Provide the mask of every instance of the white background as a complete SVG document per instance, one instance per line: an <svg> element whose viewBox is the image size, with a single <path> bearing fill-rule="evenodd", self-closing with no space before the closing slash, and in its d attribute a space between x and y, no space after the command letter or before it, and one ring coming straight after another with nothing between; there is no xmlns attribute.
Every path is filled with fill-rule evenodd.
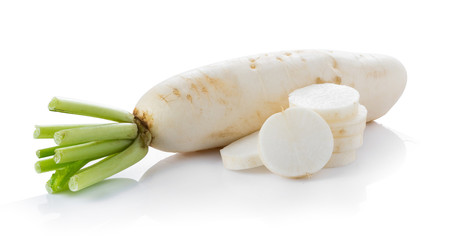
<svg viewBox="0 0 450 240"><path fill-rule="evenodd" d="M450 174L448 106L449 96L450 41L449 30L450 15L444 1L282 1L105 1L18 1L0 1L0 155L0 238L5 239L8 234L29 239L113 238L140 237L156 239L190 237L214 239L249 238L308 238L387 239L412 237L432 239L448 239ZM50 175L34 173L35 150L50 145L51 141L32 139L35 124L90 122L87 118L47 112L47 105L52 96L72 97L107 104L132 111L139 97L157 83L175 74L203 65L231 58L264 52L311 48L328 49L389 54L400 60L408 70L408 84L402 97L389 113L367 127L364 146L358 151L358 161L346 167L324 170L308 179L292 180L279 177L262 168L237 173L223 169L217 150L194 154L178 155L151 150L144 160L109 180L79 193L48 195L43 187Z"/></svg>

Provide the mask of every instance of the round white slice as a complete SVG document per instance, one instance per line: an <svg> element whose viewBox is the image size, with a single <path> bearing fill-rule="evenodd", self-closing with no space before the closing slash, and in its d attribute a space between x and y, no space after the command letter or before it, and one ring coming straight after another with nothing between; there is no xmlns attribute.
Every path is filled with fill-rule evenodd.
<svg viewBox="0 0 450 240"><path fill-rule="evenodd" d="M222 161L225 168L232 170L240 170L258 167L263 165L260 159L258 151L258 131L235 141L220 150Z"/></svg>
<svg viewBox="0 0 450 240"><path fill-rule="evenodd" d="M328 122L332 122L350 118L357 114L360 96L358 91L348 86L329 83L325 83L323 84L314 84L296 90L289 94L289 103L291 107L302 107L311 109L318 113Z"/></svg>
<svg viewBox="0 0 450 240"><path fill-rule="evenodd" d="M333 137L330 128L323 118L312 110L295 107L273 115L266 120L260 130L258 147L261 160L268 170L276 174L287 177L300 177L314 173L323 168L330 158L333 150Z"/></svg>
<svg viewBox="0 0 450 240"><path fill-rule="evenodd" d="M330 159L325 166L325 168L331 168L344 166L349 164L356 160L356 150L349 150L351 151L341 152L337 152L333 153Z"/></svg>
<svg viewBox="0 0 450 240"><path fill-rule="evenodd" d="M363 142L363 135L362 133L360 134L348 137L342 137L334 138L334 145L333 152L343 152L347 151L354 150L362 146Z"/></svg>

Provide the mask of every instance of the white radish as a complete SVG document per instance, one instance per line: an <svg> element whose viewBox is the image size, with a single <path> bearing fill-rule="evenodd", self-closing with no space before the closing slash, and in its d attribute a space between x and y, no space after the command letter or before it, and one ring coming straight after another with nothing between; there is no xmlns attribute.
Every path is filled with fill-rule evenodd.
<svg viewBox="0 0 450 240"><path fill-rule="evenodd" d="M329 125L332 131L334 137L340 137L351 136L361 134L364 130L366 126L366 121L367 111L365 107L361 105L359 105L358 110L358 112L353 118L347 119L344 121L332 122L328 122Z"/></svg>
<svg viewBox="0 0 450 240"><path fill-rule="evenodd" d="M346 137L344 137L334 138L334 145L333 152L343 152L356 149L362 146L363 142L363 133L357 135Z"/></svg>
<svg viewBox="0 0 450 240"><path fill-rule="evenodd" d="M300 177L315 173L324 167L330 158L333 150L333 137L330 129L327 123L315 112L307 109L294 107L296 108L290 108L280 113L277 113L268 118L261 128L259 135L259 142L258 147L261 160L266 167L272 172L279 175L287 177Z"/></svg>
<svg viewBox="0 0 450 240"><path fill-rule="evenodd" d="M355 161L356 159L356 150L348 150L350 151L340 152L334 152L331 157L330 159L325 166L325 168L331 168L344 166L349 164Z"/></svg>
<svg viewBox="0 0 450 240"><path fill-rule="evenodd" d="M38 156L52 156L56 151L69 153L65 159L72 164L61 166L51 158L38 161L36 165L39 172L55 171L45 187L52 193L66 190L79 191L119 172L141 160L148 153L148 145L161 150L176 152L188 152L224 146L261 128L268 117L289 106L288 94L296 89L317 83L332 83L345 85L355 88L360 94L360 102L368 109L367 120L371 121L385 114L395 103L402 93L406 84L406 71L400 62L388 56L315 50L280 52L235 59L206 66L174 76L150 89L138 102L132 114L109 107L69 99L53 98L48 107L52 111L95 117L125 123L131 123L137 126L125 131L136 138L121 152L108 144L95 145L97 138L108 133L109 127L92 126L92 131L84 132L77 130L76 124L69 126L51 126L37 127L34 137L39 138L54 137L62 129L81 135L79 141L94 141L65 148L58 146L38 150ZM310 148L297 149L297 144L290 142L293 153L279 151L286 148L281 140L271 139L271 135L280 137L293 135L286 128L280 133L267 130L266 136L259 139L260 145L274 143L271 149L262 151L269 166L279 153L299 162L289 163L281 161L281 167L273 169L281 175L296 177L313 173L325 165L324 159L329 158L333 149L333 137L329 126L318 114L309 110L296 110L292 108L279 115L285 116L286 112L295 111L309 112L300 116L293 115L292 119L304 119L305 123L312 122L310 127L303 123L296 127L292 121L288 125L298 132L302 133L305 138L293 137L302 146ZM109 137L120 139L126 135L122 132ZM103 157L103 159L86 167L89 162ZM279 120L275 120L275 127L283 125ZM78 155L83 155L83 160L76 160ZM313 121L311 115L322 120ZM291 170L287 169L290 165L294 166ZM320 160L312 162L312 158Z"/></svg>
<svg viewBox="0 0 450 240"><path fill-rule="evenodd" d="M223 162L224 167L231 170L240 170L258 167L263 165L260 159L257 146L258 144L258 131L242 138L228 145L220 150L220 154Z"/></svg>
<svg viewBox="0 0 450 240"><path fill-rule="evenodd" d="M357 114L360 95L356 89L346 86L329 83L325 84L315 84L302 88L296 90L289 94L289 103L290 107L302 107L310 109L316 112L328 122L341 121L350 118Z"/></svg>
<svg viewBox="0 0 450 240"><path fill-rule="evenodd" d="M150 132L152 136L151 146L161 150L175 152L187 152L224 146L259 129L268 117L288 107L288 94L296 89L317 83L333 83L345 85L355 88L360 94L360 101L368 110L368 121L373 120L385 114L393 105L403 92L406 82L406 71L400 62L393 58L382 55L365 54L316 50L271 53L239 58L202 67L174 76L152 88L140 99L135 108L134 115Z"/></svg>

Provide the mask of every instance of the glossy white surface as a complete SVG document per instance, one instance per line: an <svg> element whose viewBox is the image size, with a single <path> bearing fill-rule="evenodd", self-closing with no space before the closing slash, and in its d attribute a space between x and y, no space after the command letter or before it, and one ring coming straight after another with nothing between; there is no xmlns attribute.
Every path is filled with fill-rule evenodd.
<svg viewBox="0 0 450 240"><path fill-rule="evenodd" d="M448 217L450 213L449 137L450 129L448 122L450 37L447 30L450 20L445 3L431 0L421 4L409 1L280 1L270 4L263 1L229 1L220 4L209 1L167 1L163 3L98 1L61 2L57 1L1 1L0 6L0 134L1 163L0 174L0 239L20 238L33 239L117 239L132 238L177 239L191 237L198 239L270 239L293 238L398 239L403 238L448 239ZM349 166L323 170L309 178L293 180L271 174L263 167L245 171L232 171L224 169L217 150L187 154L164 153L152 149L145 159L133 167L85 191L53 195L47 194L43 185L51 175L34 173L35 149L53 145L52 141L32 140L34 124L92 122L87 118L47 112L46 105L53 95L78 98L108 104L131 111L139 97L153 85L177 73L206 64L230 58L263 52L306 48L319 48L389 54L403 62L408 72L408 83L404 94L387 115L368 125L364 137L364 145L357 151L357 160Z"/></svg>

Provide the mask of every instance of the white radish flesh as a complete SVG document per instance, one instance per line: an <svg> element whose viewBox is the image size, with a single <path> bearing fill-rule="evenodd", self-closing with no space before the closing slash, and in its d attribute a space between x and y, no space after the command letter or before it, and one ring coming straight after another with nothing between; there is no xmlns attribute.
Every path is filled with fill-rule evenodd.
<svg viewBox="0 0 450 240"><path fill-rule="evenodd" d="M365 107L361 105L359 105L358 109L358 113L352 118L344 120L346 121L332 122L328 122L329 125L332 131L334 137L340 137L351 136L361 134L364 130L366 126L366 123L367 111Z"/></svg>
<svg viewBox="0 0 450 240"><path fill-rule="evenodd" d="M236 141L228 145L219 151L220 152L224 167L231 170L240 170L258 167L263 165L260 159L257 146L258 144L258 132L255 132Z"/></svg>
<svg viewBox="0 0 450 240"><path fill-rule="evenodd" d="M266 167L272 172L279 175L287 177L300 177L314 173L323 168L330 158L333 148L333 137L330 129L327 123L316 113L310 110L296 107L297 108L290 108L280 113L275 114L268 118L260 130L258 147L261 160Z"/></svg>
<svg viewBox="0 0 450 240"><path fill-rule="evenodd" d="M353 125L345 125L340 127L334 128L330 126L332 132L334 137L336 138L345 137L356 136L354 135L362 134L364 131L366 126L366 122L361 122L361 123Z"/></svg>
<svg viewBox="0 0 450 240"><path fill-rule="evenodd" d="M334 145L333 152L343 152L356 149L362 146L363 142L363 133L360 134L348 137L344 137L334 138Z"/></svg>
<svg viewBox="0 0 450 240"><path fill-rule="evenodd" d="M198 68L175 76L155 86L140 99L135 108L134 114L150 131L152 135L151 146L161 150L175 152L187 152L224 146L259 129L268 117L288 107L288 94L296 89L317 83L334 83L354 87L360 94L360 101L368 110L368 121L373 120L385 114L393 105L403 92L406 82L406 73L402 64L395 59L384 55L363 54L331 51L305 50L264 54L235 59Z"/></svg>
<svg viewBox="0 0 450 240"><path fill-rule="evenodd" d="M360 95L356 89L346 86L328 83L324 84L315 84L302 88L296 90L289 94L289 103L292 108L296 106L310 109L316 112L328 122L341 121L352 117L357 114Z"/></svg>
<svg viewBox="0 0 450 240"><path fill-rule="evenodd" d="M331 168L344 166L349 164L355 161L356 159L356 150L348 150L350 151L341 152L337 152L333 153L330 159L325 166L325 168Z"/></svg>

